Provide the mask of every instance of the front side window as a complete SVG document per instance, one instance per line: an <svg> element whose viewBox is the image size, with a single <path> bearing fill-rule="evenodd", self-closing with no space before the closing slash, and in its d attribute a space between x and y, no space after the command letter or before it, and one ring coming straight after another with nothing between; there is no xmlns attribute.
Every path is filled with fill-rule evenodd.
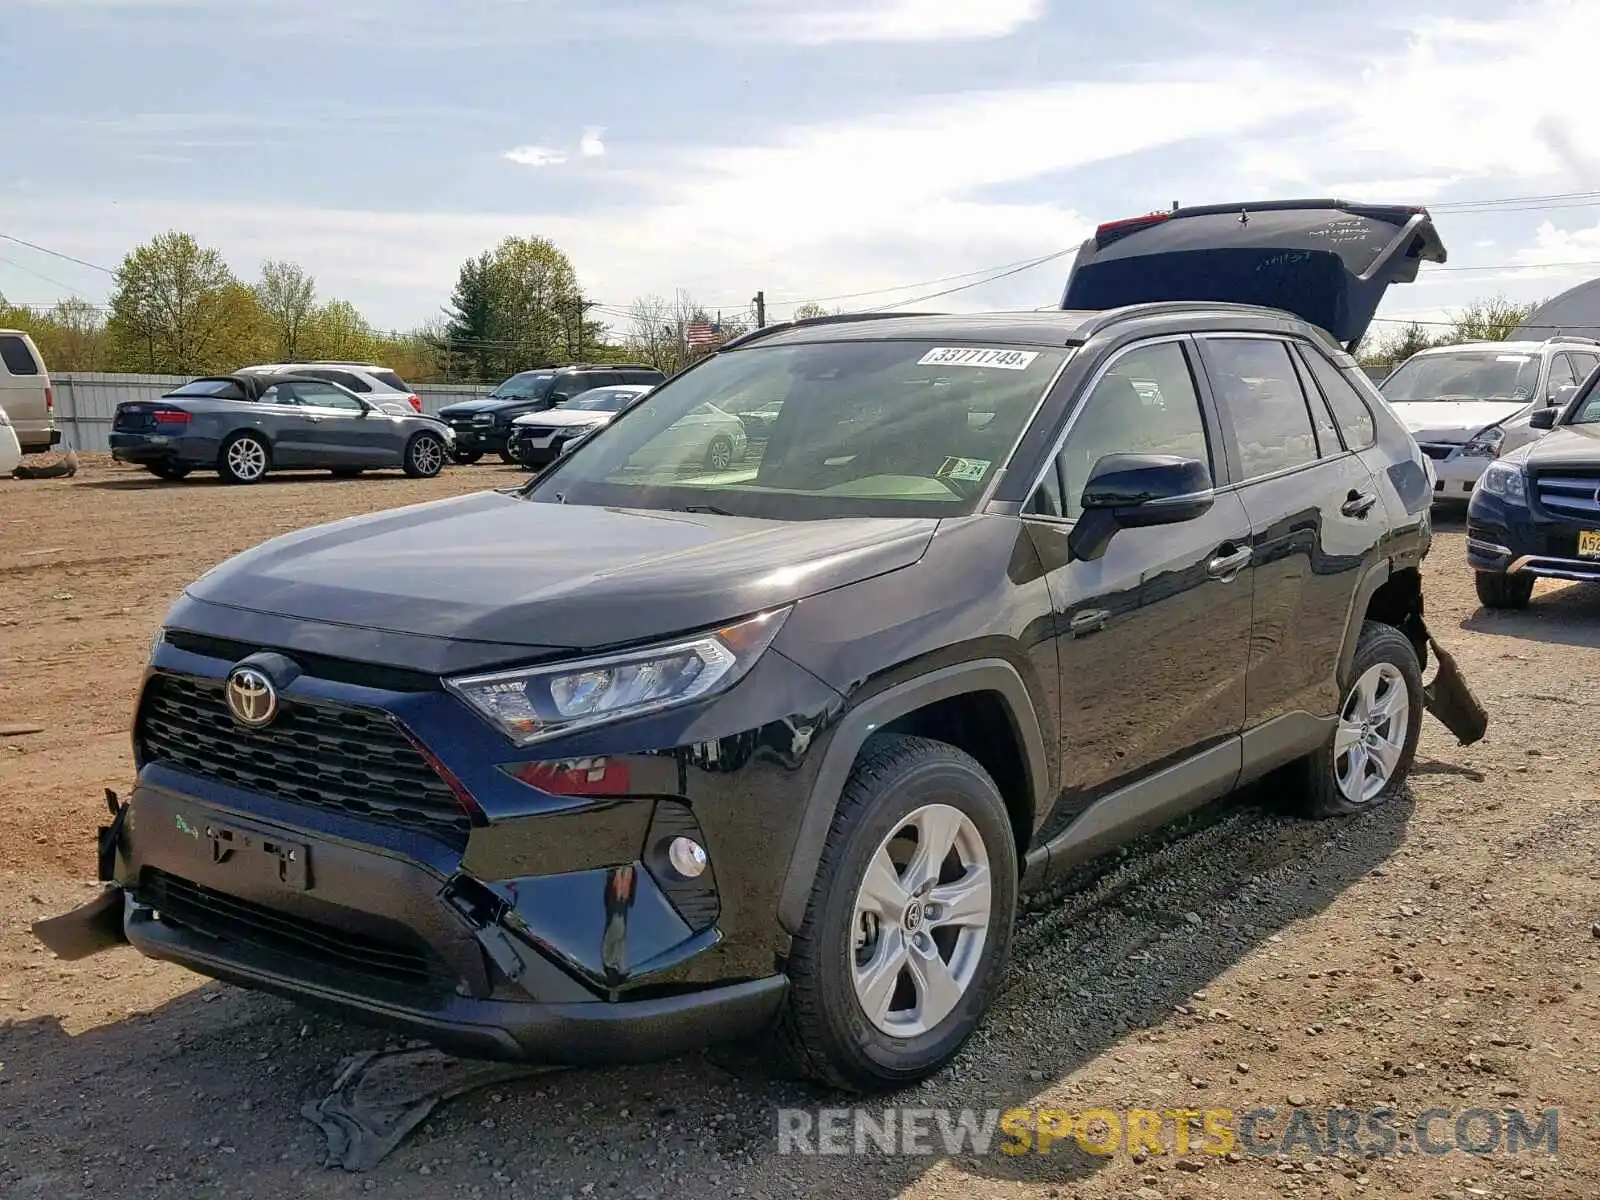
<svg viewBox="0 0 1600 1200"><path fill-rule="evenodd" d="M301 381L285 387L291 387L301 403L309 406L338 409L354 412L361 412L361 405L359 401L335 386Z"/></svg>
<svg viewBox="0 0 1600 1200"><path fill-rule="evenodd" d="M1539 355L1489 349L1453 351L1418 355L1405 362L1383 381L1379 389L1389 403L1452 402L1479 400L1528 401L1534 396L1540 368Z"/></svg>
<svg viewBox="0 0 1600 1200"><path fill-rule="evenodd" d="M704 507L743 514L799 519L852 515L955 515L971 511L1013 448L1069 352L1062 348L953 346L897 340L764 345L718 354L651 393L612 422L605 437L584 444L531 485L526 494L535 500L673 509ZM752 445L738 413L760 407L772 413L764 442Z"/></svg>
<svg viewBox="0 0 1600 1200"><path fill-rule="evenodd" d="M1275 339L1216 338L1206 340L1208 371L1219 401L1225 409L1232 426L1240 461L1242 482L1313 463L1320 455L1306 399L1285 343Z"/></svg>
<svg viewBox="0 0 1600 1200"><path fill-rule="evenodd" d="M1596 387L1590 390L1589 394L1573 415L1569 423L1575 425L1600 424L1600 387Z"/></svg>
<svg viewBox="0 0 1600 1200"><path fill-rule="evenodd" d="M1174 341L1138 347L1119 357L1095 385L1077 413L1055 464L1054 478L1048 477L1030 510L1075 519L1082 514L1081 496L1097 463L1108 454L1139 453L1174 455L1211 464L1209 445L1198 397L1183 347Z"/></svg>
<svg viewBox="0 0 1600 1200"><path fill-rule="evenodd" d="M372 390L368 384L353 373L318 369L304 372L304 374L312 378L321 379L336 383L354 392L363 393L368 393Z"/></svg>

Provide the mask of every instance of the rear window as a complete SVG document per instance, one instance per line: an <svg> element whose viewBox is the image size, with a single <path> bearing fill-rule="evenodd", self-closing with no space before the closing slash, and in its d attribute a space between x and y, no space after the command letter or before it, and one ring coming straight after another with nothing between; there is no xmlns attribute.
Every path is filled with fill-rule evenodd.
<svg viewBox="0 0 1600 1200"><path fill-rule="evenodd" d="M16 376L33 376L41 372L26 342L16 335L2 335L0 339L0 359L10 374Z"/></svg>
<svg viewBox="0 0 1600 1200"><path fill-rule="evenodd" d="M412 390L395 372L388 370L377 370L370 372L372 377L386 386L401 392L410 393Z"/></svg>
<svg viewBox="0 0 1600 1200"><path fill-rule="evenodd" d="M246 398L243 390L238 384L228 380L195 380L163 395L167 397L204 397L242 400Z"/></svg>

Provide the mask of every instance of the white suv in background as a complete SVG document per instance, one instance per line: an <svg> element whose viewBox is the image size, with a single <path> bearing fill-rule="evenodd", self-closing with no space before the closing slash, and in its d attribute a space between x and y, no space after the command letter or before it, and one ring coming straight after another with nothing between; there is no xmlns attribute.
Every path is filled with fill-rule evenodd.
<svg viewBox="0 0 1600 1200"><path fill-rule="evenodd" d="M373 364L333 361L313 361L290 363L266 364L240 368L243 372L266 373L292 373L299 376L322 379L339 384L379 407L400 406L396 411L422 412L422 399L390 368Z"/></svg>
<svg viewBox="0 0 1600 1200"><path fill-rule="evenodd" d="M1377 386L1430 460L1435 472L1435 499L1466 503L1488 463L1545 435L1529 426L1529 418L1539 409L1562 406L1600 363L1600 341L1576 337L1558 337L1543 341L1477 341L1423 350L1407 359Z"/></svg>
<svg viewBox="0 0 1600 1200"><path fill-rule="evenodd" d="M54 421L54 396L48 373L41 356L29 335L23 331L0 329L0 409L5 411L22 453L46 452L61 442L61 434Z"/></svg>

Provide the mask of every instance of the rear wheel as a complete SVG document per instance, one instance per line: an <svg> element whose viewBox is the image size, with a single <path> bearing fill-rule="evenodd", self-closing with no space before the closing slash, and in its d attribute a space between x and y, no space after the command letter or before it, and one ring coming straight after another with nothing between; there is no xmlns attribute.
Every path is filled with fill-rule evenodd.
<svg viewBox="0 0 1600 1200"><path fill-rule="evenodd" d="M218 472L224 483L232 484L249 484L259 482L270 468L271 457L269 447L260 436L249 432L236 434L227 440L219 453Z"/></svg>
<svg viewBox="0 0 1600 1200"><path fill-rule="evenodd" d="M154 463L146 465L146 469L152 474L163 480L176 481L186 478L191 472L193 468L188 466L169 463Z"/></svg>
<svg viewBox="0 0 1600 1200"><path fill-rule="evenodd" d="M1303 761L1304 807L1310 816L1325 817L1362 812L1385 803L1401 790L1413 762L1424 711L1422 671L1414 645L1400 630L1388 625L1368 621L1362 628L1337 724L1327 744Z"/></svg>
<svg viewBox="0 0 1600 1200"><path fill-rule="evenodd" d="M1512 575L1503 573L1477 572L1475 576L1476 591L1482 604L1492 609L1524 609L1530 603L1535 583L1535 577L1527 574Z"/></svg>
<svg viewBox="0 0 1600 1200"><path fill-rule="evenodd" d="M404 470L407 475L416 478L431 478L437 476L443 468L447 452L443 440L434 433L424 431L415 435L407 445L404 461Z"/></svg>
<svg viewBox="0 0 1600 1200"><path fill-rule="evenodd" d="M458 449L453 452L453 461L460 465L470 465L479 461L483 456L483 451Z"/></svg>
<svg viewBox="0 0 1600 1200"><path fill-rule="evenodd" d="M845 787L787 968L791 984L779 1036L800 1071L836 1087L865 1092L904 1087L932 1075L949 1062L976 1027L996 993L1010 948L1018 880L1015 839L1004 804L993 781L976 761L949 745L920 738L889 736L878 738L858 761Z"/></svg>

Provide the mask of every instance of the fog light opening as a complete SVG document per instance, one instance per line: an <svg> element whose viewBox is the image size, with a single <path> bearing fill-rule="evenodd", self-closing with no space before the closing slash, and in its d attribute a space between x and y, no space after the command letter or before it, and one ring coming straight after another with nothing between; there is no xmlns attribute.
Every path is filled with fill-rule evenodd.
<svg viewBox="0 0 1600 1200"><path fill-rule="evenodd" d="M703 875L708 865L708 856L704 847L691 838L679 836L672 839L667 850L668 863L675 872L685 879L695 879Z"/></svg>

